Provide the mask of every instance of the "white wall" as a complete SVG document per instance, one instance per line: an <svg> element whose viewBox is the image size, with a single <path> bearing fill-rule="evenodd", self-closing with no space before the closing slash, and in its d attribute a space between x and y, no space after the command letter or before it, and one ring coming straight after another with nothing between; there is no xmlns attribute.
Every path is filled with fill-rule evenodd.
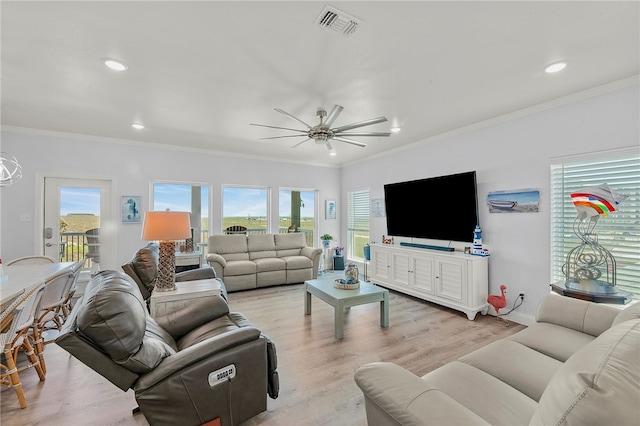
<svg viewBox="0 0 640 426"><path fill-rule="evenodd" d="M345 194L354 189L369 188L371 198L384 198L383 185L387 183L451 174L473 170L477 170L479 214L483 232L483 241L490 249L489 268L490 294L499 294L499 284L506 284L509 307L520 291L526 291L526 302L517 312L531 319L540 300L550 289L550 195L549 191L550 167L554 158L626 147L637 147L640 139L639 128L639 94L638 85L489 126L466 133L422 141L411 148L342 168L342 206L346 203ZM540 189L541 199L538 213L490 214L486 202L488 191L528 189ZM386 234L386 218L371 218L371 241L380 242L381 236ZM343 222L343 234L347 225Z"/></svg>
<svg viewBox="0 0 640 426"><path fill-rule="evenodd" d="M479 204L484 243L490 248L490 294L497 294L500 283L507 285L509 301L522 290L526 292L526 301L513 319L525 323L531 319L541 298L549 292L550 266L549 166L554 158L620 148L637 147L640 139L639 124L639 86L632 86L532 114L469 131L425 140L384 156L338 169L325 168L162 149L154 147L93 141L77 136L70 137L31 135L2 130L2 150L15 155L23 166L24 178L17 184L0 190L0 258L9 259L34 253L34 232L41 232L35 223L17 221L21 212L35 215L35 175L85 176L98 178L113 177L116 183L114 203L122 195L143 195L143 210L148 208L150 182L154 179L202 182L213 185L213 205L220 206L221 184L267 185L273 189L272 204L277 207L277 188L292 186L319 190L319 232L335 235L343 246L346 239L346 192L369 187L372 198L382 198L385 183L477 170ZM497 190L513 190L536 187L541 193L540 212L525 214L489 214L486 204L487 192ZM128 260L135 250L145 244L140 239L140 225L118 225L117 267ZM371 239L377 242L386 231L385 218L371 218ZM338 200L338 220L324 221L325 199ZM220 232L219 210L214 207L214 232Z"/></svg>
<svg viewBox="0 0 640 426"><path fill-rule="evenodd" d="M34 244L35 234L42 232L42 227L35 220L28 222L19 221L20 214L29 213L33 219L38 217L35 211L38 203L36 192L38 176L54 176L76 178L114 179L113 202L117 206L122 195L143 195L142 211L149 210L151 180L164 180L194 182L211 185L213 190L211 215L213 219L212 233L221 233L221 202L222 184L266 186L271 188L271 214L277 214L279 188L296 188L319 191L318 203L319 233L339 234L340 220L324 221L324 199L339 199L339 184L340 170L336 168L318 167L219 155L201 152L187 152L147 145L90 139L76 135L30 134L2 129L2 150L17 157L23 169L23 179L12 186L0 189L0 258L6 260L41 252ZM128 261L136 250L147 243L140 239L142 224L122 224L117 216L116 221L117 240L115 250L116 265L100 265L105 269L120 269L120 265ZM271 224L273 230L279 225L276 217Z"/></svg>

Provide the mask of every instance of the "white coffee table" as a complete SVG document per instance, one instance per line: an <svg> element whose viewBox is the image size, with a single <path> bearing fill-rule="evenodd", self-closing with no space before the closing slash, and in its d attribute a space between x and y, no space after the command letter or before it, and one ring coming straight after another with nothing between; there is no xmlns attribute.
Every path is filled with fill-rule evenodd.
<svg viewBox="0 0 640 426"><path fill-rule="evenodd" d="M360 288L353 290L345 290L334 287L334 280L340 278L340 274L329 274L317 279L305 281L305 315L311 315L311 296L312 294L330 305L334 307L334 332L335 338L340 339L344 337L344 310L349 307L376 302L380 302L380 327L389 327L389 291L383 288L364 281L360 281Z"/></svg>

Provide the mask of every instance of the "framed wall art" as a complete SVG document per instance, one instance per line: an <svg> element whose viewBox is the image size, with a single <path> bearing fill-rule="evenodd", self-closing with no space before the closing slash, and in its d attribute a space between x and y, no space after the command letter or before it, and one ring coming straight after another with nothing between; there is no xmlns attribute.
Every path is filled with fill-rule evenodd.
<svg viewBox="0 0 640 426"><path fill-rule="evenodd" d="M122 196L121 201L121 219L123 223L141 223L141 210L142 196Z"/></svg>
<svg viewBox="0 0 640 426"><path fill-rule="evenodd" d="M325 219L336 219L336 201L334 200L326 200L325 203Z"/></svg>
<svg viewBox="0 0 640 426"><path fill-rule="evenodd" d="M524 189L520 190L498 191L488 192L487 201L490 213L530 213L539 211L540 192L536 189Z"/></svg>

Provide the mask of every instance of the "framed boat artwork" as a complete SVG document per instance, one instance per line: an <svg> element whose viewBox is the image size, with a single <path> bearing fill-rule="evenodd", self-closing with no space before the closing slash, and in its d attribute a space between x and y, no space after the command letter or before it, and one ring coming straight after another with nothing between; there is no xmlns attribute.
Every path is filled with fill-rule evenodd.
<svg viewBox="0 0 640 426"><path fill-rule="evenodd" d="M533 189L524 189L520 190L510 190L489 192L487 196L487 203L490 213L530 213L539 211L539 206L540 194L539 190Z"/></svg>

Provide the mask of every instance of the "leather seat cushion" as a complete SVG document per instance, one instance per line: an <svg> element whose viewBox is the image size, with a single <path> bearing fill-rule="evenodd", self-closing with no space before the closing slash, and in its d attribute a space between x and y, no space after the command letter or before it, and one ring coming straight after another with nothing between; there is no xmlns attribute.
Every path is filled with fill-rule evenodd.
<svg viewBox="0 0 640 426"><path fill-rule="evenodd" d="M228 261L227 265L224 269L224 273L225 277L231 276L235 276L253 274L257 273L257 266L255 262L248 260L236 260L234 261Z"/></svg>
<svg viewBox="0 0 640 426"><path fill-rule="evenodd" d="M309 258L305 256L287 256L282 258L286 264L286 269L289 270L302 269L313 268L313 261Z"/></svg>
<svg viewBox="0 0 640 426"><path fill-rule="evenodd" d="M77 322L78 330L107 353L113 361L137 373L143 373L155 368L166 357L175 352L176 345L172 338L149 317L146 305L137 286L129 276L117 271L104 271L92 278L97 282L88 290L78 308Z"/></svg>
<svg viewBox="0 0 640 426"><path fill-rule="evenodd" d="M286 268L286 262L282 259L277 258L273 257L274 258L262 258L254 260L257 267L257 272L280 271L284 271Z"/></svg>

